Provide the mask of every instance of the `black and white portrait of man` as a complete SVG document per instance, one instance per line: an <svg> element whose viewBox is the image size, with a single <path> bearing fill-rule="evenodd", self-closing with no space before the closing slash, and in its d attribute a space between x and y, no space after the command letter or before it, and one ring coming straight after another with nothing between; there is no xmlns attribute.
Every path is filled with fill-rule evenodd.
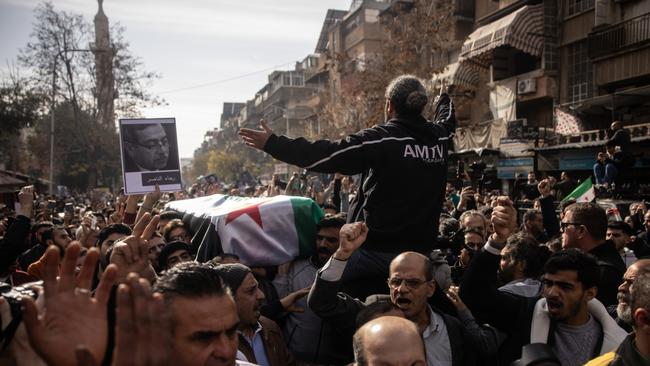
<svg viewBox="0 0 650 366"><path fill-rule="evenodd" d="M122 140L124 152L124 166L125 172L137 172L148 171L171 170L179 169L178 162L177 147L171 142L175 142L175 131L169 128L174 126L170 124L152 123L146 123L144 124L125 124L121 126L122 130ZM170 136L173 132L174 136Z"/></svg>

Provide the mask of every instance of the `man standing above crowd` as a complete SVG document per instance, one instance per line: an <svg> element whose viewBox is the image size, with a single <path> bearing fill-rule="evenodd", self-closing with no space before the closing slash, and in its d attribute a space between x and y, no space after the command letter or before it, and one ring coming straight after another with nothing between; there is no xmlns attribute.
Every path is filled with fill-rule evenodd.
<svg viewBox="0 0 650 366"><path fill-rule="evenodd" d="M352 175L362 173L362 180L348 215L348 222L365 221L369 229L367 241L351 260L354 264L348 267L344 281L363 280L367 283L387 276L389 262L399 253L408 250L426 253L432 249L435 241L440 211L444 201L448 154L456 124L453 104L448 94L442 94L437 104L433 123L429 122L421 115L428 101L426 90L416 76L402 75L391 81L386 90L386 114L388 119L384 125L368 128L339 141L322 140L310 142L303 138L292 139L285 136L278 136L262 121L262 130L241 129L239 133L246 144L269 153L276 159L314 171ZM404 183L408 181L408 189L397 191Z"/></svg>
<svg viewBox="0 0 650 366"><path fill-rule="evenodd" d="M306 299L301 299L296 305L304 310L304 312L290 312L285 319L284 334L289 348L300 362L323 364L339 364L347 361L344 357L343 346L347 349L350 345L340 345L342 339L335 333L331 327L307 307ZM314 255L307 259L299 259L287 265L280 266L273 282L281 299L293 292L310 288L316 277L317 270L325 264L339 247L339 230L345 223L345 215L334 215L323 218L317 225L316 248Z"/></svg>

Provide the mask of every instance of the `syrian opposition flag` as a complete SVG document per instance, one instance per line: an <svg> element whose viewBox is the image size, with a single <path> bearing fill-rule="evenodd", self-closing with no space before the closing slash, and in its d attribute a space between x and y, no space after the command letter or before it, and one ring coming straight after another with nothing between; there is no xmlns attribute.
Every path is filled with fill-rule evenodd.
<svg viewBox="0 0 650 366"><path fill-rule="evenodd" d="M562 202L566 201L572 198L576 198L576 202L592 202L595 198L595 190L592 183L591 177L590 177L582 183L573 191L562 200Z"/></svg>
<svg viewBox="0 0 650 366"><path fill-rule="evenodd" d="M220 252L238 254L242 263L251 266L267 266L283 264L296 258L310 255L315 247L316 225L324 215L320 207L311 199L291 196L278 196L267 198L251 198L223 195L214 195L200 198L170 202L165 209L171 209L195 217L200 217L210 221L211 230L216 230L221 246ZM219 245L216 243L204 242L200 245Z"/></svg>

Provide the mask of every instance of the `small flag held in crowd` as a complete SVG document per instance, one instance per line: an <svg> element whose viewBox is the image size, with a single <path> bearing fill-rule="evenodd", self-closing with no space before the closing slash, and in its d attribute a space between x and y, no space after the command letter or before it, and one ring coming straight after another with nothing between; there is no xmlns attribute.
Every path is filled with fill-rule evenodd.
<svg viewBox="0 0 650 366"><path fill-rule="evenodd" d="M311 199L302 197L286 196L251 198L223 195L213 195L194 199L170 202L165 208L188 214L194 218L202 218L210 221L220 240L223 253L230 253L238 255L242 263L251 266L268 266L286 263L298 257L305 257L312 253L315 247L316 225L324 215L320 207ZM215 245L217 243L204 242L200 246Z"/></svg>
<svg viewBox="0 0 650 366"><path fill-rule="evenodd" d="M568 195L564 198L562 202L566 201L572 198L576 199L576 202L592 202L595 198L595 190L592 183L591 176L582 183L573 191Z"/></svg>

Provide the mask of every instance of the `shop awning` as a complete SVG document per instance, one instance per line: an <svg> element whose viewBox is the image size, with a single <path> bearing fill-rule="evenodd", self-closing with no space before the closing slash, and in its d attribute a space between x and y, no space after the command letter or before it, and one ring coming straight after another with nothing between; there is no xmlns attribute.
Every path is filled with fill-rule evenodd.
<svg viewBox="0 0 650 366"><path fill-rule="evenodd" d="M541 56L543 49L543 4L527 5L506 16L475 30L464 42L459 59L461 63L469 60L486 68L491 62L491 56L494 49L501 46L510 46L534 56Z"/></svg>
<svg viewBox="0 0 650 366"><path fill-rule="evenodd" d="M433 75L432 81L436 87L443 83L448 86L450 85L461 86L469 90L475 90L478 86L479 79L478 72L475 68L469 67L467 65L456 62L446 66L446 68L441 72Z"/></svg>

